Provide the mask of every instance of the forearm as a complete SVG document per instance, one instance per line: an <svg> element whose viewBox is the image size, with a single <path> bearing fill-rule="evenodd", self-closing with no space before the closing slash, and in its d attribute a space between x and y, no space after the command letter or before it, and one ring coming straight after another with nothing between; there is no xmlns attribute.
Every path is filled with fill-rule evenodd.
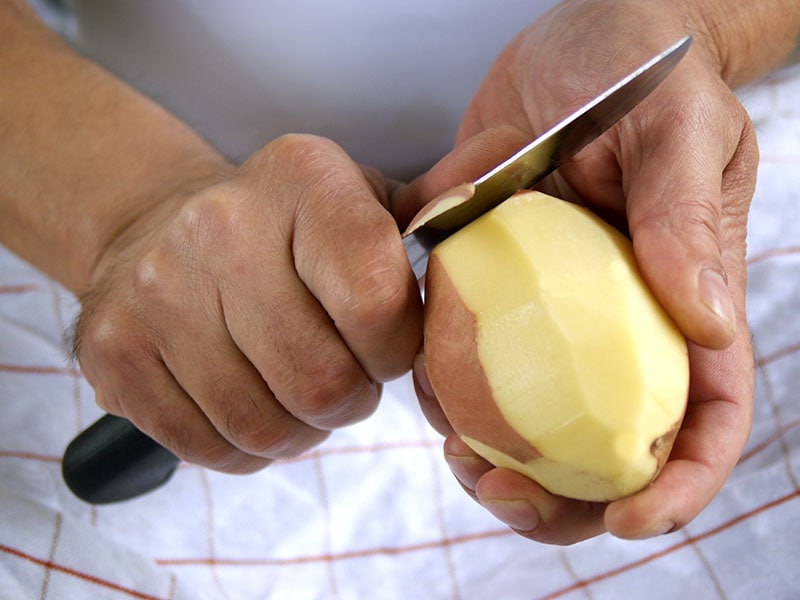
<svg viewBox="0 0 800 600"><path fill-rule="evenodd" d="M800 3L796 0L684 0L680 5L689 22L687 26L698 37L697 41L708 48L717 61L719 70L724 80L732 87L742 85L775 68L800 60Z"/></svg>
<svg viewBox="0 0 800 600"><path fill-rule="evenodd" d="M0 99L0 242L74 291L79 294L87 288L93 269L112 237L142 211L176 191L229 168L224 159L183 123L97 66L80 57L39 24L24 2L0 2L0 79L4 87Z"/></svg>
<svg viewBox="0 0 800 600"><path fill-rule="evenodd" d="M795 46L787 61L785 65L796 64L800 63L800 34L799 32L797 38L795 42Z"/></svg>

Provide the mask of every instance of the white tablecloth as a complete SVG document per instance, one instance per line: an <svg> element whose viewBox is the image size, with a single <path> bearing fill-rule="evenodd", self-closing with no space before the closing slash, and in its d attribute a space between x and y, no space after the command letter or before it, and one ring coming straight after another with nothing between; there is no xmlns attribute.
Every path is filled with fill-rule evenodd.
<svg viewBox="0 0 800 600"><path fill-rule="evenodd" d="M420 416L408 378L389 384L379 412L366 422L337 433L318 450L251 476L229 476L183 465L168 486L132 502L94 508L74 498L61 482L60 457L68 441L100 415L88 385L68 362L64 336L77 309L74 298L0 247L0 596L3 600L103 598L207 599L525 599L795 599L800 595L800 258L800 68L781 72L740 93L756 123L762 151L760 177L752 212L749 252L749 312L757 358L756 408L751 439L731 479L710 506L684 530L649 541L624 542L607 535L567 548L544 546L517 537L470 500L456 484L443 461L439 439Z"/></svg>

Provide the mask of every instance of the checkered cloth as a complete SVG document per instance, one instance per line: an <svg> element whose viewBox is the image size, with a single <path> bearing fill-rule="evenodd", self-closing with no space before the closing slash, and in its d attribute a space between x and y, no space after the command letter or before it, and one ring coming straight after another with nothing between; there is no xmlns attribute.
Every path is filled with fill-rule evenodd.
<svg viewBox="0 0 800 600"><path fill-rule="evenodd" d="M94 508L74 498L60 480L60 458L67 443L100 415L89 387L67 358L64 333L77 312L76 300L39 273L0 248L0 597L4 599L307 599L564 599L800 599L800 226L800 67L778 73L741 94L755 121L762 149L760 177L752 213L749 252L749 312L757 359L756 404L752 437L731 479L709 507L684 530L648 541L622 541L607 535L567 548L544 546L517 537L468 498L453 480L442 458L441 441L421 417L408 378L387 385L381 409L367 422L337 432L319 449L251 476L230 476L182 465L169 484L137 501Z"/></svg>

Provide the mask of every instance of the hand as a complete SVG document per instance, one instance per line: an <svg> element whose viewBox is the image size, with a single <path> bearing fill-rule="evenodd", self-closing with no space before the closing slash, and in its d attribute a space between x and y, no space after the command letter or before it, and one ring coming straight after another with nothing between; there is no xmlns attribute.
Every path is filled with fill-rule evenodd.
<svg viewBox="0 0 800 600"><path fill-rule="evenodd" d="M409 266L394 218L388 211L388 189L379 175L355 165L333 142L309 136L287 136L270 143L233 172L174 194L144 212L119 232L98 261L76 330L76 355L102 409L124 417L185 460L227 472L250 472L278 458L293 456L324 440L332 429L366 418L376 407L383 382L407 371L421 342L421 303L418 286Z"/></svg>
<svg viewBox="0 0 800 600"><path fill-rule="evenodd" d="M512 471L494 468L471 452L451 431L432 394L421 360L415 361L415 379L422 406L432 424L448 437L444 448L453 473L472 496L525 537L545 542L567 544L607 531L624 538L649 537L686 525L717 493L735 465L749 433L753 387L753 362L745 316L745 235L758 158L754 132L746 113L720 75L721 69L714 48L703 45L710 36L699 35L683 62L653 94L604 136L587 147L542 186L544 191L586 204L631 235L639 268L654 293L690 341L691 383L687 413L669 461L655 483L635 495L606 505L573 501L551 495L535 483ZM402 193L419 199L430 198L474 176L586 102L589 98L686 34L703 31L672 2L608 2L601 0L565 2L521 33L500 55L465 113L454 152Z"/></svg>

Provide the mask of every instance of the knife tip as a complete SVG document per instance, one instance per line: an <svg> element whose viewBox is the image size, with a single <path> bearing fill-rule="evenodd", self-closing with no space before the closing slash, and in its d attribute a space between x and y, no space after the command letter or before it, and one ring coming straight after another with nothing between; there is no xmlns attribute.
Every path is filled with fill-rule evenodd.
<svg viewBox="0 0 800 600"><path fill-rule="evenodd" d="M438 217L448 212L452 209L463 204L472 198L475 193L475 183L465 183L449 189L436 197L424 206L413 218L406 229L403 233L403 237L410 235L422 227L430 224Z"/></svg>

